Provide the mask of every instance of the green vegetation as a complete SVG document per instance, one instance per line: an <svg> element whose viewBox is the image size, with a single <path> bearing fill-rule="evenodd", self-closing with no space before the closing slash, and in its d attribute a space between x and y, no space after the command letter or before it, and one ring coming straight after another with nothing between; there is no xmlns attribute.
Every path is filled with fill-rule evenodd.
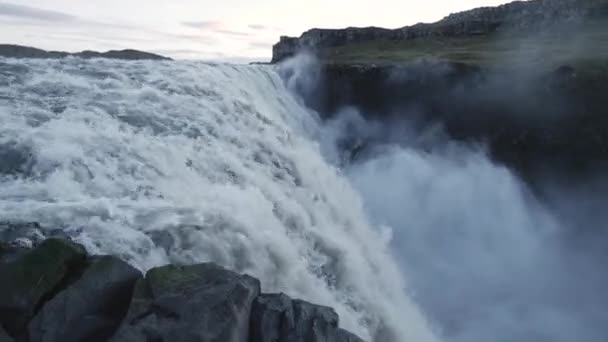
<svg viewBox="0 0 608 342"><path fill-rule="evenodd" d="M513 66L524 65L528 66L545 65L555 66L567 64L576 65L599 67L603 69L608 68L608 20L604 19L567 27L554 28L532 33L509 33L505 32L474 36L450 38L437 36L407 41L377 41L354 44L326 50L322 52L323 59L330 64L395 64L406 63L422 59L431 59L490 66L509 65Z"/></svg>

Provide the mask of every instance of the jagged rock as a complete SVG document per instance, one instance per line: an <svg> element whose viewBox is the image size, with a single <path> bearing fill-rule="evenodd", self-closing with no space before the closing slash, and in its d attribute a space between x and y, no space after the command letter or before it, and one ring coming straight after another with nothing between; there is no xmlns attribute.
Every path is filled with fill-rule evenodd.
<svg viewBox="0 0 608 342"><path fill-rule="evenodd" d="M29 324L29 336L32 341L50 342L105 341L114 333L119 326L127 311L135 283L142 276L140 272L126 263L115 257L110 256L92 257L80 278L45 304L40 311Z"/></svg>
<svg viewBox="0 0 608 342"><path fill-rule="evenodd" d="M31 248L45 240L45 238L41 231L41 226L35 222L0 222L0 240L10 245L25 248Z"/></svg>
<svg viewBox="0 0 608 342"><path fill-rule="evenodd" d="M339 318L332 308L320 306L299 300L294 300L283 294L261 294L254 302L251 317L251 333L250 342L358 342L363 341L355 335L338 328Z"/></svg>
<svg viewBox="0 0 608 342"><path fill-rule="evenodd" d="M145 277L130 265L112 256L87 257L83 247L67 240L47 239L32 249L0 242L0 342L27 341L40 342L103 341L208 341L255 342L259 341L294 342L363 342L357 336L338 328L338 317L332 308L315 305L299 300L293 300L284 295L260 295L260 284L257 279L232 272L214 264L204 264L188 266L166 266L150 270ZM19 248L19 253L9 261L4 257L15 248Z"/></svg>
<svg viewBox="0 0 608 342"><path fill-rule="evenodd" d="M68 240L71 238L63 230L57 229L47 229L43 227L37 222L6 222L0 221L0 241L12 246L30 249L36 247L45 240L51 238L55 238Z"/></svg>
<svg viewBox="0 0 608 342"><path fill-rule="evenodd" d="M0 323L13 337L21 334L27 323L43 303L49 299L68 282L71 275L78 272L84 266L86 255L83 247L69 241L56 239L49 239L40 244L37 248L27 252L11 263L0 263L0 318Z"/></svg>
<svg viewBox="0 0 608 342"><path fill-rule="evenodd" d="M4 330L0 324L0 342L12 342L14 341Z"/></svg>
<svg viewBox="0 0 608 342"><path fill-rule="evenodd" d="M84 51L76 53L71 53L56 51L47 51L30 47L15 45L0 44L0 57L19 58L36 58L51 59L62 58L71 56L88 59L93 58L103 58L129 60L170 60L170 58L151 53L134 50L121 50L119 51L113 50L105 52L88 51Z"/></svg>
<svg viewBox="0 0 608 342"><path fill-rule="evenodd" d="M122 341L247 341L249 330L249 321L252 302L259 293L260 285L258 280L248 276L234 273L213 264L201 264L190 266L166 266L150 270L144 279L137 282L127 316L119 330L111 341Z"/></svg>
<svg viewBox="0 0 608 342"><path fill-rule="evenodd" d="M8 243L0 241L0 264L4 263L4 264L12 262L16 260L30 249L21 246Z"/></svg>
<svg viewBox="0 0 608 342"><path fill-rule="evenodd" d="M0 222L0 263L9 263L14 261L31 249L36 247L48 238L57 238L69 240L69 236L64 231L57 229L45 229L37 222Z"/></svg>
<svg viewBox="0 0 608 342"><path fill-rule="evenodd" d="M343 329L338 329L336 335L336 342L364 342L361 338L354 334L350 332Z"/></svg>

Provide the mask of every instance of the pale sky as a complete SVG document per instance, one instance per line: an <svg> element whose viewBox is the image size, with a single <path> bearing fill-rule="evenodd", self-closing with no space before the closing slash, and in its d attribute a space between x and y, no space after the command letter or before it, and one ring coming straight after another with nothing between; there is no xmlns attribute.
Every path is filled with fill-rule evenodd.
<svg viewBox="0 0 608 342"><path fill-rule="evenodd" d="M302 32L313 27L328 28L341 28L349 26L375 26L395 28L422 22L436 21L451 13L482 6L494 6L509 2L504 0L309 0L297 2L285 0L56 0L0 0L0 43L22 44L47 49L77 51L88 49L103 50L131 48L155 52L175 58L266 61L270 58L272 45L283 35L299 36Z"/></svg>

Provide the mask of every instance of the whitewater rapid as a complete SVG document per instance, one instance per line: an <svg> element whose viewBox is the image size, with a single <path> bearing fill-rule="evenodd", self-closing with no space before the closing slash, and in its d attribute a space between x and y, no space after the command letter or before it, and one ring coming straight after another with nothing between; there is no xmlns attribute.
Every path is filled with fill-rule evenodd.
<svg viewBox="0 0 608 342"><path fill-rule="evenodd" d="M284 291L291 296L334 307L341 317L341 325L371 341L436 341L431 328L408 295L405 280L388 248L389 237L368 222L360 197L340 171L323 158L317 140L320 130L318 119L295 100L273 69L267 66L241 66L195 62L127 62L70 58L61 60L0 60L0 153L6 161L0 169L0 221L38 221L45 227L62 229L92 252L117 254L142 270L169 263L213 262L260 278L264 292Z"/></svg>

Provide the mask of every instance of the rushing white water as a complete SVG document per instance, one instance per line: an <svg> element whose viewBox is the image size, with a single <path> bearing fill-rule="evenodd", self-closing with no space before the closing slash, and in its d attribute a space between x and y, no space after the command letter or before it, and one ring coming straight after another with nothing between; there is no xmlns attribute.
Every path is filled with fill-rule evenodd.
<svg viewBox="0 0 608 342"><path fill-rule="evenodd" d="M600 342L606 341L608 316L606 308L608 279L603 271L608 256L606 252L605 213L606 194L604 177L586 180L573 190L559 184L550 184L551 191L540 199L507 167L493 163L479 146L465 145L452 141L435 126L424 130L401 118L399 122L369 122L360 117L355 109L343 111L325 125L324 139L339 142L325 144L331 148L346 140L356 150L354 162L346 165L345 173L364 200L365 208L374 223L390 227L393 251L409 280L408 285L420 307L437 326L437 333L447 342L571 341ZM330 149L327 154L340 162L340 154Z"/></svg>
<svg viewBox="0 0 608 342"><path fill-rule="evenodd" d="M386 237L368 223L360 198L340 172L324 160L314 137L319 128L316 118L294 100L271 67L219 65L189 62L124 62L101 60L66 59L62 60L0 60L0 154L5 159L0 171L0 220L37 221L50 228L61 228L86 246L90 252L117 254L143 270L162 264L212 261L261 278L264 292L283 291L295 297L334 307L341 316L341 325L368 339L379 341L436 341L427 323L408 296L403 276L388 250Z"/></svg>

